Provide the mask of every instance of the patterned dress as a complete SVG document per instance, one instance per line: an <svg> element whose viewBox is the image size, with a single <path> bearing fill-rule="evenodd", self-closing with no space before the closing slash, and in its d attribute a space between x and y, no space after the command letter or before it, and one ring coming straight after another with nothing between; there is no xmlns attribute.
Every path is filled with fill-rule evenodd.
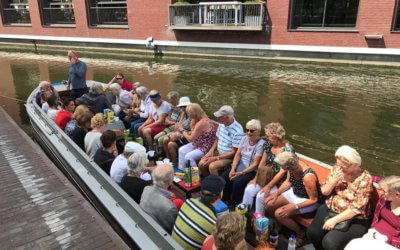
<svg viewBox="0 0 400 250"><path fill-rule="evenodd" d="M216 138L216 132L214 123L210 120L209 122L210 130L201 134L201 135L196 138L192 143L194 147L195 148L200 150L205 154L209 151L214 142Z"/></svg>

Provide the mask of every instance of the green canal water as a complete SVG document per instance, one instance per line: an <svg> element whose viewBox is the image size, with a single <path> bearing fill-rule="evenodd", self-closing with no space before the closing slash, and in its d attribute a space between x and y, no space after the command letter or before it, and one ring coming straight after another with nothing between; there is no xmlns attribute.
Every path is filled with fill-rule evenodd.
<svg viewBox="0 0 400 250"><path fill-rule="evenodd" d="M334 162L334 153L336 148L343 144L351 145L359 151L363 159L363 166L375 174L382 176L393 174L400 175L400 95L400 68L351 65L337 65L294 62L273 62L250 60L179 59L173 58L155 59L151 57L126 57L119 59L117 55L105 59L98 55L94 58L86 55L81 59L89 65L87 78L107 83L117 71L123 72L128 80L140 82L150 89L156 88L165 96L168 91L176 90L183 96L189 96L193 102L199 102L210 115L222 105L227 104L234 106L237 120L243 124L250 119L259 118L263 125L277 121L283 124L287 131L289 141L295 146L297 151L316 159L329 163ZM40 80L60 81L66 79L68 63L66 57L58 55L42 55L0 52L0 95L16 99L25 100ZM27 133L31 134L30 124L23 103L0 96L0 104L17 122Z"/></svg>

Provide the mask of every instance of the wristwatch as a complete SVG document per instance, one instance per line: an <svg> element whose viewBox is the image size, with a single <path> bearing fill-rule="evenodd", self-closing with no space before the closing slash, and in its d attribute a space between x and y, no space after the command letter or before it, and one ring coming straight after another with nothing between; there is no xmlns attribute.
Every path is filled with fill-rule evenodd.
<svg viewBox="0 0 400 250"><path fill-rule="evenodd" d="M298 204L295 203L294 205L296 210L299 210L299 208Z"/></svg>

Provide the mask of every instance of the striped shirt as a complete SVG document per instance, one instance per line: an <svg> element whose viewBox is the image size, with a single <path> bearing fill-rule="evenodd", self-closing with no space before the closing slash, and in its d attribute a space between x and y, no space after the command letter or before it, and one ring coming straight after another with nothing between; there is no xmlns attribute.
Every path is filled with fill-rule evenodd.
<svg viewBox="0 0 400 250"><path fill-rule="evenodd" d="M230 152L232 149L232 147L237 148L239 147L241 140L244 135L242 126L235 120L234 121L231 125L227 126L223 125L224 124L219 124L218 129L216 135L218 139L218 143L217 148L219 154Z"/></svg>
<svg viewBox="0 0 400 250"><path fill-rule="evenodd" d="M179 212L173 228L172 236L185 250L189 249L201 249L203 242L208 235L211 235L213 227L216 222L216 216L213 210L200 201L196 199L192 198L187 200L182 206Z"/></svg>

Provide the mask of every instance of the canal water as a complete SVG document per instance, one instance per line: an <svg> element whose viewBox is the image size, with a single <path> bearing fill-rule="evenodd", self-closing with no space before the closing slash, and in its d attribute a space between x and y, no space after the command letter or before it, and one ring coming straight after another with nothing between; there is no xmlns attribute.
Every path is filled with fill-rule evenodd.
<svg viewBox="0 0 400 250"><path fill-rule="evenodd" d="M277 121L283 124L287 131L289 141L295 146L297 151L316 159L333 164L335 148L343 144L348 144L359 150L363 159L363 166L374 174L385 176L392 174L400 175L400 169L397 165L400 161L400 68L351 65L337 65L294 62L273 62L250 60L180 59L172 58L156 59L148 57L126 57L119 59L117 54L111 58L90 57L86 55L81 59L88 64L87 78L107 83L117 71L122 71L127 79L134 82L139 81L150 89L156 88L165 96L168 91L177 90L180 94L189 96L193 102L199 102L210 115L222 105L227 104L234 106L237 120L243 124L254 117L260 119L263 125ZM12 99L25 100L41 79L55 82L67 79L67 71L68 63L66 57L58 55L42 55L0 52L0 103L27 133L32 133L23 102Z"/></svg>

